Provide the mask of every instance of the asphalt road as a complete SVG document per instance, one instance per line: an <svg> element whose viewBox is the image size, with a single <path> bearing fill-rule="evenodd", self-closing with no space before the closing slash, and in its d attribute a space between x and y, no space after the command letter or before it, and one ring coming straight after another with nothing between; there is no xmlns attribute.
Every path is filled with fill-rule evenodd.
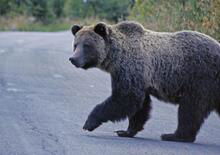
<svg viewBox="0 0 220 155"><path fill-rule="evenodd" d="M138 134L136 138L122 138L115 135L113 131L127 128L127 121L114 124L110 122L103 125L91 133L83 131L82 127L89 113L95 105L99 103L111 94L110 76L96 69L92 69L88 71L74 68L67 59L72 55L71 48L72 37L70 32L46 33L10 32L1 32L0 35L0 155L100 155L131 155L129 154L138 155L146 154L153 155L172 155L180 154L185 155L194 154L205 155L220 154L220 118L214 113L207 119L200 132L195 143L187 143L165 142L160 140L161 133L169 133L174 131L177 125L177 107L172 105L163 103L153 98L153 108L150 121L145 126L145 130Z"/></svg>

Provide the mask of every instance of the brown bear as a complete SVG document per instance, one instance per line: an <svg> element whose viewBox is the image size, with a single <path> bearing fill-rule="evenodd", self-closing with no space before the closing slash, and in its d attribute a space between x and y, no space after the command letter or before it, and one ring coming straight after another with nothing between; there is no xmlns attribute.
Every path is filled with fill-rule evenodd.
<svg viewBox="0 0 220 155"><path fill-rule="evenodd" d="M149 114L151 109L151 103L150 95L151 95L163 101L179 105L178 112L178 126L175 132L171 134L164 134L161 136L162 140L186 142L194 142L197 134L205 118L214 110L220 115L220 44L212 38L204 34L193 31L181 31L172 33L164 32L156 32L146 29L139 23L130 21L126 21L115 25L108 25L104 23L99 23L93 26L83 26L73 25L72 32L75 37L73 48L74 55L69 60L77 67L85 69L96 67L111 74L112 90L112 94L104 101L96 106L90 114L83 128L84 130L92 131L103 123L109 121L116 122L128 118L130 123L127 130L116 131L117 135L123 137L132 137L142 130L145 123L149 118Z"/></svg>

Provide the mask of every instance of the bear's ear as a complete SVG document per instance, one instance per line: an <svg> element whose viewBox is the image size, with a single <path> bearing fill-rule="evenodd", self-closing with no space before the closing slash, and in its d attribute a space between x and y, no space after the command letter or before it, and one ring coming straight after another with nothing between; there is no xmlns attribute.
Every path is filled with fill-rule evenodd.
<svg viewBox="0 0 220 155"><path fill-rule="evenodd" d="M108 28L106 24L102 22L100 23L98 23L94 28L94 32L95 32L104 38L108 35L109 31L108 33Z"/></svg>
<svg viewBox="0 0 220 155"><path fill-rule="evenodd" d="M73 35L75 36L75 34L83 27L78 25L73 25L71 29Z"/></svg>

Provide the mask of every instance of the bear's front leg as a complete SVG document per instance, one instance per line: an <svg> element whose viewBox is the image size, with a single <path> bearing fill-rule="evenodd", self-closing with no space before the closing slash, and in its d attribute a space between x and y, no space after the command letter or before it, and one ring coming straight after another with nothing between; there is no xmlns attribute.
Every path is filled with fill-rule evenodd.
<svg viewBox="0 0 220 155"><path fill-rule="evenodd" d="M143 102L143 97L141 97L141 96L137 98L133 95L135 94L128 94L128 96L122 96L117 94L115 97L114 95L110 97L102 103L96 106L93 110L88 117L84 126L83 127L84 130L92 131L103 123L108 121L112 121L113 122L122 120L135 114L139 109L141 104L139 103Z"/></svg>
<svg viewBox="0 0 220 155"><path fill-rule="evenodd" d="M132 137L136 135L139 131L143 130L143 127L145 123L149 118L150 117L151 103L150 97L147 93L141 109L134 114L134 116L130 117L129 120L129 125L127 130L123 130L115 131L116 132L118 136L123 137Z"/></svg>
<svg viewBox="0 0 220 155"><path fill-rule="evenodd" d="M112 97L110 97L108 98L102 103L97 105L92 111L89 115L83 127L84 130L92 131L98 127L104 122L108 121L108 118L106 118L110 116L106 116L107 112L111 110L109 106L110 105L112 104Z"/></svg>
<svg viewBox="0 0 220 155"><path fill-rule="evenodd" d="M95 107L90 114L83 128L84 129L90 131L92 131L103 123L109 121L115 122L118 121L125 119L132 116L138 111L142 108L145 97L144 85L143 84L143 79L137 74L131 76L127 73L128 75L126 76L125 77L123 73L118 73L117 76L112 76L112 95L103 102Z"/></svg>
<svg viewBox="0 0 220 155"><path fill-rule="evenodd" d="M96 118L91 116L89 116L85 123L83 127L84 130L92 131L98 127L102 124L102 122Z"/></svg>

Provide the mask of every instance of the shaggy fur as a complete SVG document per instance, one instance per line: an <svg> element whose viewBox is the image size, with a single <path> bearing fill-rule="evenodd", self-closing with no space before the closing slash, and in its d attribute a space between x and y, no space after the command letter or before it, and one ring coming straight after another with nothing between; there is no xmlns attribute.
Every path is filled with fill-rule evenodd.
<svg viewBox="0 0 220 155"><path fill-rule="evenodd" d="M94 26L82 27L76 31L72 31L75 36L75 51L83 53L85 61L89 61L89 51L85 52L84 43L88 44L91 53L95 53L96 61L94 66L84 67L86 63L81 66L83 68L97 67L111 74L112 88L112 95L100 104L97 105L90 114L83 128L86 130L92 131L104 122L110 121L114 122L129 118L129 125L127 131L115 131L119 136L128 137L133 137L138 131L142 130L145 123L149 118L150 108L150 94L163 101L179 105L178 114L178 126L174 134L162 134L162 140L174 141L191 142L195 141L198 132L205 118L207 118L211 111L216 110L220 115L220 44L212 38L204 34L192 31L183 31L171 33L156 32L144 29L139 23L126 21L115 25L108 25L104 23L100 23ZM75 60L70 60L74 64Z"/></svg>

